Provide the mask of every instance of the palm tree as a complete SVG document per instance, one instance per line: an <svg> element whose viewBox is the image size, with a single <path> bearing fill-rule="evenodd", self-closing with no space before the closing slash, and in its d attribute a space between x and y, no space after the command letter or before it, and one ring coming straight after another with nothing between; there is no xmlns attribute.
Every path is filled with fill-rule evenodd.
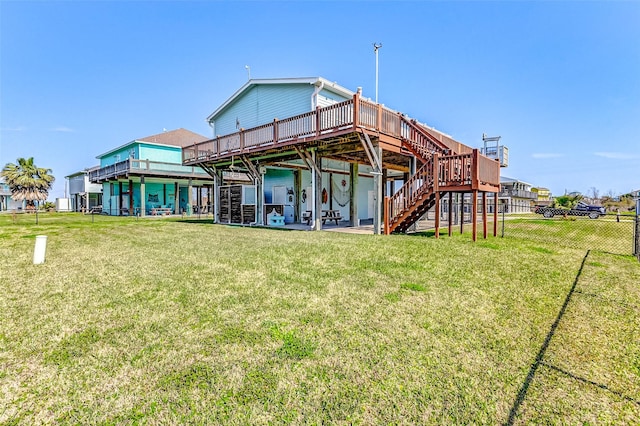
<svg viewBox="0 0 640 426"><path fill-rule="evenodd" d="M33 157L27 159L21 158L17 158L17 164L7 163L0 173L0 177L4 178L5 182L9 187L12 194L12 198L17 201L26 200L28 204L36 205L36 223L38 223L36 202L46 200L49 192L55 179L51 174L53 170L38 167L34 164Z"/></svg>

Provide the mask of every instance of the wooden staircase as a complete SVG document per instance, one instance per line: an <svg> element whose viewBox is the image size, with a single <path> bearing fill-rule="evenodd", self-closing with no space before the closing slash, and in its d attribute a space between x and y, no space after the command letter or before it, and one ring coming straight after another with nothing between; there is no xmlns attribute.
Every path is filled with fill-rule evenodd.
<svg viewBox="0 0 640 426"><path fill-rule="evenodd" d="M440 167L440 158L446 155L453 154L450 149L435 138L417 124L403 118L403 136L402 145L411 152L422 162L422 166L405 183L402 188L389 198L386 208L386 220L385 233L400 232L405 232L427 212L435 203L438 184L438 171Z"/></svg>

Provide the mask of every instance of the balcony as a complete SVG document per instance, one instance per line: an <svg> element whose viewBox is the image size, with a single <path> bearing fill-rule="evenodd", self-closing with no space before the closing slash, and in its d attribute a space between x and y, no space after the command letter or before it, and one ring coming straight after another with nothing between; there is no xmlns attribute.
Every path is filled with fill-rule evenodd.
<svg viewBox="0 0 640 426"><path fill-rule="evenodd" d="M523 190L509 189L504 189L499 192L499 197L509 197L529 199L535 200L538 198L538 194L534 192L530 191Z"/></svg>
<svg viewBox="0 0 640 426"><path fill-rule="evenodd" d="M89 172L89 180L93 183L99 183L111 180L116 180L122 178L128 178L134 176L143 176L147 177L197 179L212 179L209 175L198 166L184 166L180 164L153 161L149 160L128 159Z"/></svg>

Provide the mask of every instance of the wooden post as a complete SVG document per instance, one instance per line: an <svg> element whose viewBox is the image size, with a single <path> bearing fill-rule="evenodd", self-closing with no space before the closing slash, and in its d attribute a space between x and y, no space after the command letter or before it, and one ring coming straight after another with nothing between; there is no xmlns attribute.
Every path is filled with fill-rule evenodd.
<svg viewBox="0 0 640 426"><path fill-rule="evenodd" d="M260 225L268 225L264 221L265 217L264 210L264 180L264 174L260 173L260 176L255 180L256 192L256 222ZM230 217L231 207L231 203L229 199L228 203L229 207L229 224L231 221ZM222 178L219 179L222 181Z"/></svg>
<svg viewBox="0 0 640 426"><path fill-rule="evenodd" d="M129 209L128 207L129 213L129 215L133 215L134 200L133 195L133 181L130 179L128 183Z"/></svg>
<svg viewBox="0 0 640 426"><path fill-rule="evenodd" d="M118 211L118 216L122 215L123 192L123 185L122 181L119 181L119 186L118 205L117 207Z"/></svg>
<svg viewBox="0 0 640 426"><path fill-rule="evenodd" d="M190 217L192 212L193 198L193 190L192 181L190 178L188 182L188 187L187 202L188 204L186 209L188 217L189 215Z"/></svg>
<svg viewBox="0 0 640 426"><path fill-rule="evenodd" d="M379 235L381 232L382 221L381 219L383 198L382 171L378 171L374 176L374 219L373 217L374 234ZM377 158L382 159L382 150L377 143L374 148Z"/></svg>
<svg viewBox="0 0 640 426"><path fill-rule="evenodd" d="M461 235L464 231L464 203L465 193L461 193L460 195L459 193L460 199L460 233Z"/></svg>
<svg viewBox="0 0 640 426"><path fill-rule="evenodd" d="M279 136L278 131L278 119L276 118L274 118L273 125L273 141L275 145L278 141Z"/></svg>
<svg viewBox="0 0 640 426"><path fill-rule="evenodd" d="M358 93L353 94L353 100L354 104L353 109L353 128L355 132L358 128L360 112L359 97Z"/></svg>
<svg viewBox="0 0 640 426"><path fill-rule="evenodd" d="M384 235L389 235L390 233L389 215L390 213L390 196L389 198L388 196L384 198Z"/></svg>
<svg viewBox="0 0 640 426"><path fill-rule="evenodd" d="M483 218L482 216L483 222L483 238L486 239L487 237L487 200L486 191L483 191L482 196L482 212Z"/></svg>
<svg viewBox="0 0 640 426"><path fill-rule="evenodd" d="M381 104L377 104L377 109L376 126L376 130L379 132L381 132L382 126L382 106Z"/></svg>
<svg viewBox="0 0 640 426"><path fill-rule="evenodd" d="M477 201L478 191L473 189L472 194L472 200L471 204L472 212L472 229L473 241L475 242L477 239Z"/></svg>
<svg viewBox="0 0 640 426"><path fill-rule="evenodd" d="M355 227L359 226L357 197L358 179L359 166L358 163L350 163L350 206L349 210L350 222L350 226Z"/></svg>
<svg viewBox="0 0 640 426"><path fill-rule="evenodd" d="M320 176L312 169L312 182L314 189L313 214L313 220L314 224L313 229L316 231L320 231L322 228L322 223L321 219L322 211L322 165L321 156L314 150L312 153L312 158L317 168L320 172Z"/></svg>
<svg viewBox="0 0 640 426"><path fill-rule="evenodd" d="M472 189L477 190L479 187L479 160L478 156L479 154L478 149L473 149L472 154L472 165L471 163L472 171ZM477 205L477 199L473 204Z"/></svg>
<svg viewBox="0 0 640 426"><path fill-rule="evenodd" d="M452 232L453 222L452 224L453 218L453 192L449 190L448 203L448 236L450 237L452 236Z"/></svg>
<svg viewBox="0 0 640 426"><path fill-rule="evenodd" d="M439 177L438 173L439 169L439 158L437 153L434 153L432 157L433 165L432 173L433 179L433 188L435 195L435 205L436 209L435 214L435 237L439 239L440 215L440 200L439 181Z"/></svg>
<svg viewBox="0 0 640 426"><path fill-rule="evenodd" d="M180 213L179 208L179 183L176 181L174 184L174 214L178 214Z"/></svg>
<svg viewBox="0 0 640 426"><path fill-rule="evenodd" d="M440 193L439 191L435 193L435 238L439 240L440 215L440 207L441 209L440 200Z"/></svg>
<svg viewBox="0 0 640 426"><path fill-rule="evenodd" d="M494 193L494 219L493 232L493 236L495 237L497 236L498 216L498 193Z"/></svg>
<svg viewBox="0 0 640 426"><path fill-rule="evenodd" d="M145 178L146 177L142 176L140 182L140 216L144 217L146 214L146 189Z"/></svg>
<svg viewBox="0 0 640 426"><path fill-rule="evenodd" d="M302 175L301 170L294 170L293 174L294 180L294 188L293 188L295 196L294 213L294 223L297 223L301 221L302 215L301 195L302 187Z"/></svg>
<svg viewBox="0 0 640 426"><path fill-rule="evenodd" d="M315 109L316 117L315 115L316 133L315 131L316 137L319 137L321 131L322 123L321 118L321 114L320 107L318 106L316 106L316 111Z"/></svg>

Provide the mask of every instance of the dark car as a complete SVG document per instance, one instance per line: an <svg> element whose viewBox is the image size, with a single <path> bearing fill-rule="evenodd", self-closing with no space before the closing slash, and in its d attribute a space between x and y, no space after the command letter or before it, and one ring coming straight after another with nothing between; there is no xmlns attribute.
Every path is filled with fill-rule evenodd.
<svg viewBox="0 0 640 426"><path fill-rule="evenodd" d="M573 209L585 212L589 212L588 216L591 218L596 218L602 215L605 215L605 208L601 206L591 205L585 203L580 200Z"/></svg>

